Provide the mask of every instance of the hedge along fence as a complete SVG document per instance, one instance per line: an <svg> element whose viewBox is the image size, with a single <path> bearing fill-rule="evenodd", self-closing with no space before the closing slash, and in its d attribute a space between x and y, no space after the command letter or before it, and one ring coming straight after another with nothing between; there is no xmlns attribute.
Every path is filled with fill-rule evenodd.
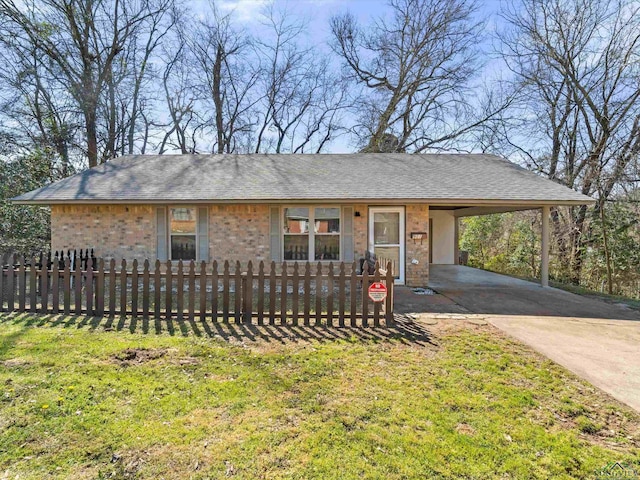
<svg viewBox="0 0 640 480"><path fill-rule="evenodd" d="M256 318L258 325L269 324L364 326L393 323L393 277L390 263L384 271L376 264L373 276L365 268L361 275L356 273L356 264L288 263L259 263L255 268L251 261L243 271L240 262L230 263L161 262L156 260L152 266L147 259L140 265L136 259L128 265L124 259L118 266L114 260L107 262L88 255L73 268L73 260L68 256L55 257L46 262L12 256L3 258L0 280L0 311L63 314L84 314L92 316L119 315L157 319L184 318L249 324ZM372 302L368 297L368 287L373 281L387 284L388 294L384 303Z"/></svg>

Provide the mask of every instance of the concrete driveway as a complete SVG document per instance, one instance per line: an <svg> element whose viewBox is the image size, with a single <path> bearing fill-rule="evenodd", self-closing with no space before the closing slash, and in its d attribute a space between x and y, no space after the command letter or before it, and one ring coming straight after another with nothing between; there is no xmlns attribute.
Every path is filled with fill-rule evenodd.
<svg viewBox="0 0 640 480"><path fill-rule="evenodd" d="M436 295L417 295L407 288L396 288L396 309L398 313L449 314L455 318L480 318L519 340L640 412L640 312L627 307L577 295L553 288L543 288L537 284L463 266L431 265L429 287L436 291Z"/></svg>

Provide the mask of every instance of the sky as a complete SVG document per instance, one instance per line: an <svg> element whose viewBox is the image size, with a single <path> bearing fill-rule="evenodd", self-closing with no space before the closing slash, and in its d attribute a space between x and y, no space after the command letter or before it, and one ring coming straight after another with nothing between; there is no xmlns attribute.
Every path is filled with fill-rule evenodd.
<svg viewBox="0 0 640 480"><path fill-rule="evenodd" d="M386 0L218 0L214 2L222 11L229 12L233 11L239 20L247 24L255 23L260 12L266 5L273 3L275 7L280 7L312 20L311 25L311 32L316 39L324 41L328 36L329 30L329 21L332 15L349 11L364 22L373 17L379 17L389 11ZM501 0L480 0L478 14L482 17L487 17L488 21L487 29L491 30L497 20L496 15L500 8Z"/></svg>
<svg viewBox="0 0 640 480"><path fill-rule="evenodd" d="M332 16L349 11L364 25L369 24L372 19L382 17L390 12L387 0L195 0L192 4L205 15L211 2L224 14L230 13L234 16L235 23L242 26L255 34L262 28L260 24L261 13L268 6L272 4L276 10L285 11L299 19L306 21L308 28L307 32L308 36L307 41L329 54L330 50L328 43L330 36L330 20ZM487 40L481 48L486 51L491 51L491 34L500 24L499 12L501 4L504 0L478 0L478 19L484 21ZM348 137L343 136L334 140L327 150L333 153L347 153L354 151L354 146ZM488 59L487 65L482 72L478 72L478 77L500 75L502 65L500 61Z"/></svg>

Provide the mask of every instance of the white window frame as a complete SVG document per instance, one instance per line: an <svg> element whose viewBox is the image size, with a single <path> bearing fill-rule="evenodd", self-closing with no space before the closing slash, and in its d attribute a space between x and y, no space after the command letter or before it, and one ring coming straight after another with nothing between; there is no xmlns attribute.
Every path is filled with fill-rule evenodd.
<svg viewBox="0 0 640 480"><path fill-rule="evenodd" d="M282 222L281 241L281 257L284 261L301 262L319 262L323 263L338 262L342 261L344 253L342 247L343 224L342 211L342 207L338 205L326 205L322 204L306 205L301 205L283 205L280 210L280 217ZM286 233L284 227L285 223L285 219L284 215L285 209L290 209L293 208L309 208L309 230L308 234L295 234ZM339 229L339 233L325 233L315 234L315 208L329 208L338 209ZM336 260L315 260L315 235L322 236L326 236L337 235L339 240L338 243L339 247L339 258ZM285 260L285 235L291 235L308 236L308 247L309 255L307 260Z"/></svg>
<svg viewBox="0 0 640 480"><path fill-rule="evenodd" d="M192 261L199 261L199 240L200 240L198 231L199 219L199 208L195 205L169 205L167 208L167 255L168 259L173 261L171 244L172 236L195 236L195 257ZM172 233L171 228L171 209L188 208L195 210L195 234ZM188 262L192 260L189 260L182 259L183 262ZM177 261L180 259L174 259Z"/></svg>

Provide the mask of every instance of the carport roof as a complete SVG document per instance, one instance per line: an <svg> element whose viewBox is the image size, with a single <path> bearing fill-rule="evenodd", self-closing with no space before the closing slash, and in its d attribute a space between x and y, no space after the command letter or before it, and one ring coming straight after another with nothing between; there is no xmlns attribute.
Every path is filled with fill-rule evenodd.
<svg viewBox="0 0 640 480"><path fill-rule="evenodd" d="M592 203L592 199L559 184L539 176L498 156L483 154L357 154L274 155L266 154L230 155L141 155L125 156L14 198L14 202L30 204L89 203L158 203L247 202L258 203L323 202L330 203L362 201L372 203L428 203L434 205L566 205Z"/></svg>

